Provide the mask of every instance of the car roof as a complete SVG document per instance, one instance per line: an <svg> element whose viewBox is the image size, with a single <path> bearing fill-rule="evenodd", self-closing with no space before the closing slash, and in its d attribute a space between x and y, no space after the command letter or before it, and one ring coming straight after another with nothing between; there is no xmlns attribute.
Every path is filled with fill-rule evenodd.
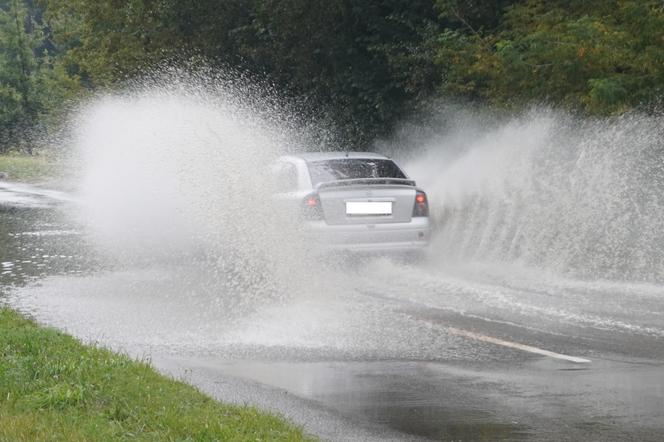
<svg viewBox="0 0 664 442"><path fill-rule="evenodd" d="M342 151L338 152L309 152L289 155L292 159L293 157L301 159L308 162L311 161L331 160L351 158L368 159L388 159L388 157L380 154L369 152L351 152Z"/></svg>

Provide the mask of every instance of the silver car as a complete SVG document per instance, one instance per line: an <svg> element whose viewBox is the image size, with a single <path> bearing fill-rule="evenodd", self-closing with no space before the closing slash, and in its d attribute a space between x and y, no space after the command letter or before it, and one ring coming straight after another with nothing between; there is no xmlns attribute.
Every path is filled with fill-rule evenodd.
<svg viewBox="0 0 664 442"><path fill-rule="evenodd" d="M421 252L428 244L431 230L427 195L390 158L374 153L348 152L308 153L279 157L273 170L277 183L278 193L275 198L298 213L307 236L326 249L367 252Z"/></svg>

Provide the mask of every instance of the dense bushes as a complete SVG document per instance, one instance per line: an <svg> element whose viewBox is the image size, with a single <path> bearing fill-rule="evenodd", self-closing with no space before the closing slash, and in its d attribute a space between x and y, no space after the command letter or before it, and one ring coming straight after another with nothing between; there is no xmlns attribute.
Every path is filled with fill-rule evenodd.
<svg viewBox="0 0 664 442"><path fill-rule="evenodd" d="M68 0L5 0L0 7L0 80L0 124L4 138L1 146L6 148L24 126L45 125L60 111L62 101L78 92L112 86L164 60L202 59L214 67L231 67L274 85L274 89L357 147L391 130L395 122L436 96L451 96L516 108L536 101L594 114L622 113L637 106L646 110L657 106L664 87L664 7L659 0L230 0Z"/></svg>

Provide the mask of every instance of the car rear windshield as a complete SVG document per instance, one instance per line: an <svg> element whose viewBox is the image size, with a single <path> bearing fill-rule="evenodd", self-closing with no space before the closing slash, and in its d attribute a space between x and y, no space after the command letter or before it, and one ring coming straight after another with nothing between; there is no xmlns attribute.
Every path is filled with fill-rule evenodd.
<svg viewBox="0 0 664 442"><path fill-rule="evenodd" d="M313 186L315 186L320 183L348 179L375 178L395 178L406 179L405 175L393 161L385 159L372 159L351 158L347 159L339 159L319 161L311 161L307 162Z"/></svg>

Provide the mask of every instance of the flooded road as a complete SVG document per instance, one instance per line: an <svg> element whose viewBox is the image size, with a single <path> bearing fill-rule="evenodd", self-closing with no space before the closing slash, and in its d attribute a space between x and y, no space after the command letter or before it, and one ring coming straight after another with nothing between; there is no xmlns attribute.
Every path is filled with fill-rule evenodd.
<svg viewBox="0 0 664 442"><path fill-rule="evenodd" d="M256 405L283 414L324 439L335 440L598 440L661 440L664 429L664 287L653 284L575 280L524 268L473 263L442 266L434 258L416 266L381 258L339 265L317 266L289 276L291 290L257 295L226 277L218 261L202 254L129 262L103 260L88 246L86 231L67 216L71 201L63 194L30 186L0 185L0 295L5 302L45 324L55 326L82 339L152 360L157 369L188 380L219 399Z"/></svg>

